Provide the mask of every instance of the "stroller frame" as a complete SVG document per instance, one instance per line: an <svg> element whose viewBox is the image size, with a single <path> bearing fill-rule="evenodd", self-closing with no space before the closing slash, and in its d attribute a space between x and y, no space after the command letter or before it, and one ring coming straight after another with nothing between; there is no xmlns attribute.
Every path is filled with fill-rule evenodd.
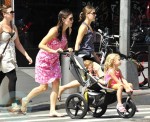
<svg viewBox="0 0 150 122"><path fill-rule="evenodd" d="M65 52L61 53L64 54L70 57L70 67L69 67L71 72L78 81L83 87L82 89L82 93L76 93L69 95L67 99L66 100L65 106L67 114L73 119L79 119L84 118L88 111L93 117L100 118L106 112L107 108L107 106L117 101L116 95L116 91L107 87L104 86L99 83L98 83L97 79L89 74L83 63L83 59L82 58L77 56L72 53L72 54ZM127 112L120 112L118 109L117 111L120 117L125 118L129 118L133 117L136 111L136 107L134 103L131 98L131 95L127 95L126 97L122 98L122 102L124 107L126 108Z"/></svg>

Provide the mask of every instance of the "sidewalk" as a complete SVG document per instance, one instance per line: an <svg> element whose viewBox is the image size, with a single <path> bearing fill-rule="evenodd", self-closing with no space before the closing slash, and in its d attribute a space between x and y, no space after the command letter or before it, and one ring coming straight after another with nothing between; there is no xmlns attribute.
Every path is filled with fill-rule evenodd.
<svg viewBox="0 0 150 122"><path fill-rule="evenodd" d="M50 93L49 89L46 93L42 94L39 96L33 99L29 106L30 107L35 111L40 109L44 110L43 109L47 110L46 109L48 110L50 106L49 99L49 91ZM150 101L150 87L149 89L147 84L146 87L145 85L142 89L134 90L133 95L134 103L135 101L136 105L147 104L149 105ZM59 109L61 109L65 107L65 102L66 98L71 94L69 94L71 90L67 90L69 91L66 91L62 94L61 99L62 97L61 101L58 101L57 104L56 108ZM21 68L20 70L25 73L29 74L29 76L33 77L33 81L34 79L34 70L33 68L29 69L25 69ZM72 90L72 94L74 91L78 91L76 90ZM33 86L31 87L30 85L30 89L34 88L33 87ZM26 91L27 94L29 91L28 92L26 88L25 92ZM117 104L115 103L113 104L112 105L112 106ZM33 84L35 83L37 85L35 82L31 83ZM21 75L21 72L20 73ZM50 87L51 89L51 86Z"/></svg>
<svg viewBox="0 0 150 122"><path fill-rule="evenodd" d="M17 71L18 80L17 81L17 89L16 87L17 92L17 96L20 98L21 98L27 95L34 87L39 86L39 84L35 82L34 81L34 69L33 67L25 68L19 67ZM51 86L49 86L49 89L47 91L40 95L32 99L32 102L30 102L29 107L29 111L36 111L40 109L41 110L49 110L50 105L49 98L50 93L51 89ZM150 103L150 88L147 87L149 86L146 86L141 89L137 90L134 90L133 95L134 102L137 104L135 105L148 104ZM65 102L66 98L70 95L68 92L64 92L66 93L62 94L62 100L59 102L57 102L57 106L56 107L57 109L61 109L65 107ZM5 88L1 89L2 90L0 91L5 90L5 92L3 93L6 93L6 87L5 85L2 86L5 87ZM6 98L2 96L3 95L2 93L0 97L4 98ZM6 81L8 80L6 79L5 79Z"/></svg>

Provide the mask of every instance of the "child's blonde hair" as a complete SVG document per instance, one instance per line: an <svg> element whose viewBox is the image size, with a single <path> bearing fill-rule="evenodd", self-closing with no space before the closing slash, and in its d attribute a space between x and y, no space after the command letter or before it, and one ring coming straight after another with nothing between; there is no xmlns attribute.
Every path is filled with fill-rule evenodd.
<svg viewBox="0 0 150 122"><path fill-rule="evenodd" d="M93 62L90 60L86 60L85 59L84 64L86 68L86 69L90 66L88 65L93 65Z"/></svg>
<svg viewBox="0 0 150 122"><path fill-rule="evenodd" d="M114 64L114 61L116 57L120 57L119 54L114 53L110 53L112 54L109 54L106 58L104 65L104 72L106 72L109 68L113 68Z"/></svg>

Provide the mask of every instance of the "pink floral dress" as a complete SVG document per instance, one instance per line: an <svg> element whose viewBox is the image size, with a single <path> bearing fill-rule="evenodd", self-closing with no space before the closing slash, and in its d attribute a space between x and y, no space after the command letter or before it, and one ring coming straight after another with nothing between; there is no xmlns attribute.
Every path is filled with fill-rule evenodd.
<svg viewBox="0 0 150 122"><path fill-rule="evenodd" d="M35 69L35 81L41 84L48 84L52 82L56 79L60 79L61 77L61 71L59 57L59 53L52 53L45 51L41 49L40 49L38 53L36 58ZM64 49L65 48L67 44L67 40L66 36L62 36L62 38L60 42L59 39L55 38L48 42L47 46L52 49L56 50L56 49L60 48Z"/></svg>

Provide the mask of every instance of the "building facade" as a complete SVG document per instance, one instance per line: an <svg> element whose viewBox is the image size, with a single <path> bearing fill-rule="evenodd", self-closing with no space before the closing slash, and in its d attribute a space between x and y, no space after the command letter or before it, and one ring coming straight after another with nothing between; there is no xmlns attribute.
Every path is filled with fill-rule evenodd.
<svg viewBox="0 0 150 122"><path fill-rule="evenodd" d="M105 31L105 27L109 28L109 34L119 34L119 18L120 0L65 0L14 0L15 18L15 24L17 25L20 39L21 42L26 49L33 58L35 60L36 55L39 49L38 50L38 45L41 40L47 33L52 26L56 25L58 12L62 9L67 8L68 8L73 12L74 16L74 23L72 29L73 29L71 37L71 40L69 40L69 46L74 47L75 42L78 28L79 27L78 18L79 14L84 6L88 4L92 4L96 9L97 13L96 22L92 23L92 25L96 32L99 28ZM149 38L150 32L150 23L149 18L150 20L150 0L131 0L131 12L130 16L131 20L131 27L130 25L131 33L131 41L132 39L132 35L134 34L138 34L137 43L144 45L145 44L149 42L150 42L150 36ZM17 50L17 54L18 64L20 66L28 66L28 62L24 62L24 56L23 58ZM6 2L8 3L8 0L1 0L1 3ZM30 66L34 66L34 63L33 65Z"/></svg>

